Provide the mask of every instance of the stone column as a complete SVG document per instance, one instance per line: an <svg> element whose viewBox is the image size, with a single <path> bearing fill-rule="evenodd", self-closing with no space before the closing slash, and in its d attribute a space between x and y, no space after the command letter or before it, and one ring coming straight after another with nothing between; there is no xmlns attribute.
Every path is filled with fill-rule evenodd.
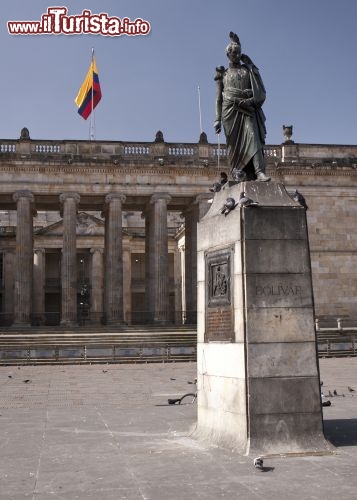
<svg viewBox="0 0 357 500"><path fill-rule="evenodd" d="M123 323L123 265L122 234L122 203L127 199L125 195L117 193L111 193L106 196L105 201L105 206L103 212L105 216L105 273L104 296L104 307L106 322L108 324L119 324Z"/></svg>
<svg viewBox="0 0 357 500"><path fill-rule="evenodd" d="M208 194L202 194L197 196L184 212L185 218L185 274L186 278L185 283L186 311L186 322L195 324L197 321L197 224L208 210L210 206L207 202L207 199L213 197Z"/></svg>
<svg viewBox="0 0 357 500"><path fill-rule="evenodd" d="M177 247L174 252L174 276L175 298L175 324L182 324L182 283L181 254L181 250Z"/></svg>
<svg viewBox="0 0 357 500"><path fill-rule="evenodd" d="M34 254L33 282L33 323L36 325L40 325L44 323L45 317L45 249L35 249Z"/></svg>
<svg viewBox="0 0 357 500"><path fill-rule="evenodd" d="M92 248L90 251L92 255L91 266L91 296L90 300L91 308L91 322L95 324L100 324L103 316L103 248Z"/></svg>
<svg viewBox="0 0 357 500"><path fill-rule="evenodd" d="M151 293L152 279L152 273L150 267L150 254L151 250L150 237L150 215L151 211L150 209L150 205L148 205L142 215L145 219L145 322L149 323L153 323L153 309L154 311L153 294Z"/></svg>
<svg viewBox="0 0 357 500"><path fill-rule="evenodd" d="M124 270L123 291L123 299L124 315L124 319L127 324L131 324L131 253L130 248L124 248L123 253L123 266Z"/></svg>
<svg viewBox="0 0 357 500"><path fill-rule="evenodd" d="M3 325L9 325L13 322L14 312L14 289L15 267L15 254L13 250L6 250L4 254L4 262L3 266L4 276L3 280L4 284L4 296L3 309Z"/></svg>
<svg viewBox="0 0 357 500"><path fill-rule="evenodd" d="M156 193L151 197L146 216L148 220L146 227L148 233L146 236L146 253L147 257L146 264L146 293L149 312L154 323L166 323L169 318L169 283L168 260L168 239L167 216L167 204L172 197L166 193Z"/></svg>
<svg viewBox="0 0 357 500"><path fill-rule="evenodd" d="M13 193L13 199L17 205L16 249L15 280L14 307L14 324L17 326L31 326L32 295L33 263L33 220L34 210L33 206L34 200L34 195L29 191L24 190Z"/></svg>
<svg viewBox="0 0 357 500"><path fill-rule="evenodd" d="M61 213L63 220L63 243L61 269L61 278L62 296L61 301L62 305L61 314L61 325L66 326L73 326L77 324L77 267L76 244L76 222L77 209L80 199L79 193L67 192L60 195Z"/></svg>

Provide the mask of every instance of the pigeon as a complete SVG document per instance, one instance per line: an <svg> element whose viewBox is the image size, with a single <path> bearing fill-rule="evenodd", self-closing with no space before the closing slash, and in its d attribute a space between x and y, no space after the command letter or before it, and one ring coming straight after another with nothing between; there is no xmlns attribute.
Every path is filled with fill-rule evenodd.
<svg viewBox="0 0 357 500"><path fill-rule="evenodd" d="M333 392L334 396L338 396L338 394L335 388Z"/></svg>
<svg viewBox="0 0 357 500"><path fill-rule="evenodd" d="M328 397L333 397L333 395L329 389Z"/></svg>
<svg viewBox="0 0 357 500"><path fill-rule="evenodd" d="M8 375L8 378L12 378L12 375Z"/></svg>
<svg viewBox="0 0 357 500"><path fill-rule="evenodd" d="M27 383L32 381L29 379L23 380L24 383Z"/></svg>
<svg viewBox="0 0 357 500"><path fill-rule="evenodd" d="M219 192L221 189L222 185L218 182L214 183L209 189L209 191L215 193L215 192Z"/></svg>
<svg viewBox="0 0 357 500"><path fill-rule="evenodd" d="M260 470L264 469L263 468L263 459L262 457L258 457L254 459L254 467Z"/></svg>
<svg viewBox="0 0 357 500"><path fill-rule="evenodd" d="M219 182L214 183L209 189L210 192L219 192L223 186L227 183L228 179L227 175L225 172L221 172Z"/></svg>
<svg viewBox="0 0 357 500"><path fill-rule="evenodd" d="M221 172L220 175L220 184L223 185L226 183L227 183L228 179L227 174L225 172Z"/></svg>
<svg viewBox="0 0 357 500"><path fill-rule="evenodd" d="M327 401L322 402L322 406L324 407L328 407L331 406L331 401L327 400Z"/></svg>
<svg viewBox="0 0 357 500"><path fill-rule="evenodd" d="M247 180L247 175L245 171L234 168L232 171L232 176L235 181L239 183Z"/></svg>
<svg viewBox="0 0 357 500"><path fill-rule="evenodd" d="M348 390L349 392L353 392L356 390L352 388L353 387L348 386Z"/></svg>
<svg viewBox="0 0 357 500"><path fill-rule="evenodd" d="M231 210L232 210L236 207L236 203L234 199L230 197L228 198L227 198L225 203L221 209L221 213L227 216Z"/></svg>
<svg viewBox="0 0 357 500"><path fill-rule="evenodd" d="M297 190L293 191L295 192L289 193L291 197L292 197L294 201L298 202L301 206L307 210L308 208L306 201L303 195Z"/></svg>
<svg viewBox="0 0 357 500"><path fill-rule="evenodd" d="M196 400L197 396L197 394L191 393L187 393L182 396L183 397L171 399L170 397L168 400L168 404L170 405L174 405L178 403L180 405L184 398L188 397L192 397L193 398L192 403Z"/></svg>
<svg viewBox="0 0 357 500"><path fill-rule="evenodd" d="M238 202L238 205L242 207L251 207L258 206L259 204L259 203L246 196L245 192L243 190L240 195L240 198Z"/></svg>

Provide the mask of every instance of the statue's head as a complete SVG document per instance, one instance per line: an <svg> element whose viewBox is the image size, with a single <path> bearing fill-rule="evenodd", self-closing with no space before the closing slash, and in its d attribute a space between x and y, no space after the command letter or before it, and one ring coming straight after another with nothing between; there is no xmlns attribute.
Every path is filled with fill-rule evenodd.
<svg viewBox="0 0 357 500"><path fill-rule="evenodd" d="M232 32L230 32L229 36L231 40L229 44L226 48L226 54L230 61L234 63L238 63L240 61L241 53L241 46L240 41L238 35Z"/></svg>

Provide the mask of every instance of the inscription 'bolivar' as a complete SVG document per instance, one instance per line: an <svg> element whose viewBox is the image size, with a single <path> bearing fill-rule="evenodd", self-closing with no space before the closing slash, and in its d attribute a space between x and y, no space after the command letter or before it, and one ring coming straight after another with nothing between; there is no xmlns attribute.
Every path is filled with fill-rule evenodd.
<svg viewBox="0 0 357 500"><path fill-rule="evenodd" d="M302 295L302 287L298 285L268 285L266 286L256 286L256 296L300 296Z"/></svg>

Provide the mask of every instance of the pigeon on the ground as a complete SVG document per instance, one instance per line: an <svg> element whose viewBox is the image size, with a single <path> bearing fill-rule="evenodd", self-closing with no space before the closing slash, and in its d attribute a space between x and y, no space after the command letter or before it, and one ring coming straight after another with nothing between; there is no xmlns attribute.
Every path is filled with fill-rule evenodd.
<svg viewBox="0 0 357 500"><path fill-rule="evenodd" d="M333 397L333 395L329 389L328 397Z"/></svg>
<svg viewBox="0 0 357 500"><path fill-rule="evenodd" d="M174 405L178 403L180 405L185 397L192 397L192 403L196 400L197 396L197 393L187 393L182 396L183 397L177 398L169 398L168 400L168 404L170 405Z"/></svg>
<svg viewBox="0 0 357 500"><path fill-rule="evenodd" d="M25 383L28 383L32 381L29 379L27 379L22 381Z"/></svg>
<svg viewBox="0 0 357 500"><path fill-rule="evenodd" d="M338 396L338 394L336 390L337 389L334 389L333 394L334 396Z"/></svg>
<svg viewBox="0 0 357 500"><path fill-rule="evenodd" d="M308 208L306 201L303 195L297 190L293 191L295 192L289 193L292 198L297 202L304 208L307 210Z"/></svg>
<svg viewBox="0 0 357 500"><path fill-rule="evenodd" d="M225 203L221 209L221 213L227 216L231 210L232 210L236 207L236 203L234 199L235 198L228 197L230 198L227 198Z"/></svg>
<svg viewBox="0 0 357 500"><path fill-rule="evenodd" d="M259 204L259 203L248 197L246 195L244 191L242 191L240 195L240 198L238 202L238 205L242 207L251 207L258 206Z"/></svg>
<svg viewBox="0 0 357 500"><path fill-rule="evenodd" d="M353 387L348 386L348 390L349 392L353 392L356 390L352 388Z"/></svg>
<svg viewBox="0 0 357 500"><path fill-rule="evenodd" d="M262 457L258 457L254 459L254 467L261 470L263 469L263 459Z"/></svg>
<svg viewBox="0 0 357 500"><path fill-rule="evenodd" d="M331 406L331 401L329 400L322 402L322 406L325 407Z"/></svg>

